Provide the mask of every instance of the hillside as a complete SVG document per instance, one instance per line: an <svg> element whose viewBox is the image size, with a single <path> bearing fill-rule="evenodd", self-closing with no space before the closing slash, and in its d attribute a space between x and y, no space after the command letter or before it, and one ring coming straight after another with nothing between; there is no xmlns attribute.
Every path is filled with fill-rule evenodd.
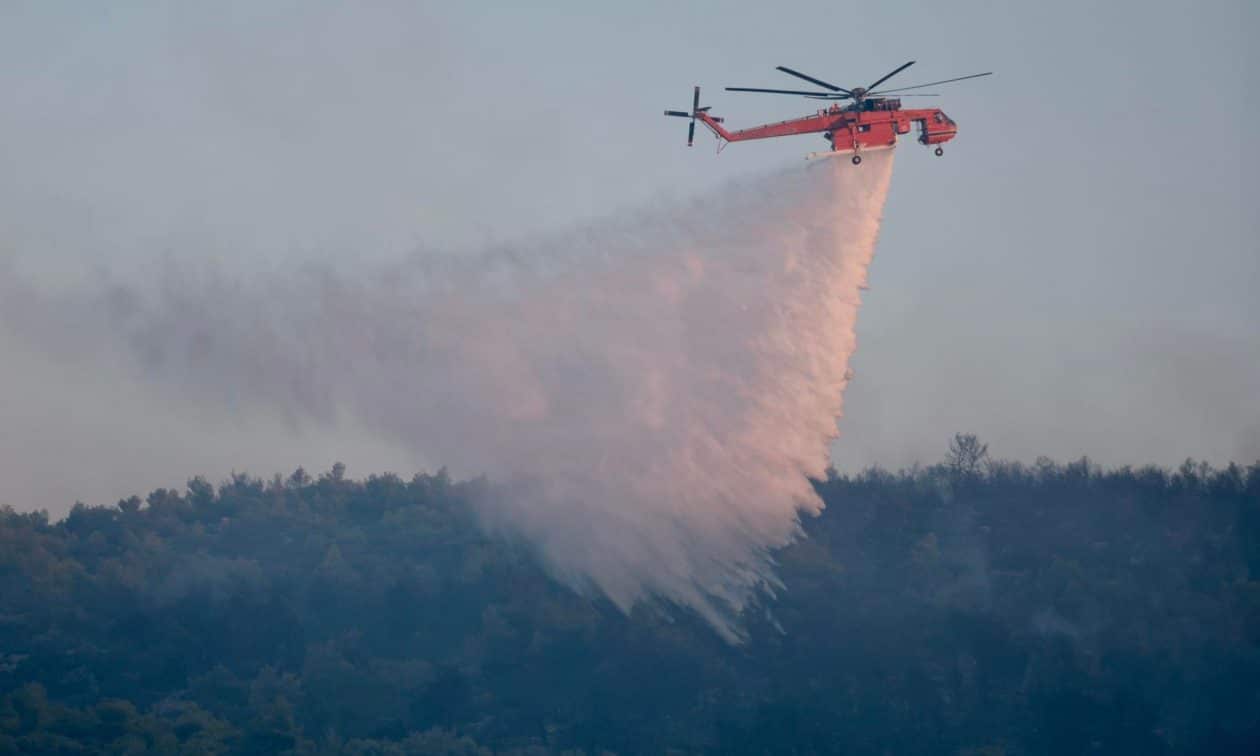
<svg viewBox="0 0 1260 756"><path fill-rule="evenodd" d="M1260 738L1260 467L1101 470L1087 461L1027 466L959 453L943 464L898 472L877 470L815 482L827 510L804 524L809 537L776 554L785 589L745 615L748 642L732 647L689 611L642 605L628 618L605 601L583 598L550 578L528 546L487 538L468 504L484 483L430 475L349 480L340 466L314 480L302 471L266 482L239 475L217 487L195 478L183 492L160 490L107 507L78 506L60 523L41 515L0 510L0 754L109 752L438 754L443 753L912 753L987 754L1114 753L1254 753Z"/></svg>

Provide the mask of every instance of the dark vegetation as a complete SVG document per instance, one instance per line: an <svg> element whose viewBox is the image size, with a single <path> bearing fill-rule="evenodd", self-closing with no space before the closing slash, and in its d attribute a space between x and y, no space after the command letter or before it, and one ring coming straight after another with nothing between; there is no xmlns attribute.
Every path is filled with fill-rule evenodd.
<svg viewBox="0 0 1260 756"><path fill-rule="evenodd" d="M240 475L218 487L194 479L183 493L163 489L107 507L78 506L62 521L0 509L0 753L355 753L359 754L730 753L1132 754L1260 753L1260 467L1101 470L1087 461L1024 465L992 461L974 437L959 436L943 464L893 473L877 470L817 482L827 512L805 524L810 537L778 554L786 591L747 614L748 643L732 648L684 609L642 606L627 618L603 602L580 597L550 579L527 548L486 538L467 505L481 483L450 481L445 474L349 480L340 466L314 481L302 472L267 483Z"/></svg>

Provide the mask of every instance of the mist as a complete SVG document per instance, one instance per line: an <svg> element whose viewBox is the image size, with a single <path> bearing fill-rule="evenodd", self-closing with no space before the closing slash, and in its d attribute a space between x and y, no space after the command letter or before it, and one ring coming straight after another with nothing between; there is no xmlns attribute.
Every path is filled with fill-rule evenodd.
<svg viewBox="0 0 1260 756"><path fill-rule="evenodd" d="M1002 85L953 88L939 102L964 128L941 160L903 144L873 291L868 295L843 436L831 449L839 470L931 463L956 431L975 431L1007 459L1090 457L1107 465L1180 464L1188 455L1221 464L1260 456L1260 307L1253 176L1241 129L1224 129L1222 147L1175 160L1161 157L1210 111L1227 123L1251 123L1257 110L1246 61L1253 52L1237 7L1084 6L1074 15L1032 6L998 16L977 5L970 13L919 13L895 56L881 40L856 40L836 59L830 29L852 20L830 3L795 9L818 24L785 24L775 8L749 7L732 14L670 5L585 8L396 4L362 7L227 2L208 10L147 2L90 14L48 3L8 4L0 22L0 79L11 96L1 112L0 253L45 286L103 274L155 295L154 258L164 254L182 261L165 275L232 286L268 269L279 279L305 276L291 261L330 260L338 277L369 278L383 268L356 260L397 260L417 245L471 252L611 216L657 198L718 191L732 177L776 169L822 144L814 137L736 145L714 160L707 137L687 152L681 124L658 113L684 104L697 83L716 112L738 127L800 115L798 101L722 94L725 84L761 84L779 62L823 76L859 76L913 57L927 80L965 71L999 69ZM0 502L64 514L76 499L107 503L152 485L178 486L198 472L218 480L234 469L260 474L345 461L353 475L414 468L416 453L345 416L334 425L242 396L237 411L131 382L130 352L77 374L0 327L0 451L10 460ZM1097 126L1115 137L1062 141L1062 103L1045 91L1108 71ZM890 29L902 10L871 6L864 25ZM1193 42L1197 56L1169 58L1164 51ZM1064 39L1084 54L1064 60Z"/></svg>
<svg viewBox="0 0 1260 756"><path fill-rule="evenodd" d="M290 272L243 276L222 268L156 264L153 278L47 289L6 273L0 315L23 345L78 375L120 369L163 404L190 404L207 413L274 416L292 428L349 429L405 451L417 466L446 466L461 476L487 475L491 485L479 512L487 528L535 543L554 572L573 586L602 592L625 611L650 594L693 608L731 640L740 636L735 618L757 591L776 587L770 552L799 535L799 513L816 514L822 506L808 479L823 476L855 344L855 321L894 161L890 152L871 155L858 169L841 160L818 161L732 185L716 195L674 207L652 208L532 242L458 254L427 253L369 269L312 265ZM159 423L154 414L136 413L128 433Z"/></svg>

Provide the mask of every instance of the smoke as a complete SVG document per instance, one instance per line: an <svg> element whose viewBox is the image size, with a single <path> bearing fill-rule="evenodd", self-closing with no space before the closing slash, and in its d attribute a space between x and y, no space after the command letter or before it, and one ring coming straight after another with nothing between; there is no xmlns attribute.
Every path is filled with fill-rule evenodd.
<svg viewBox="0 0 1260 756"><path fill-rule="evenodd" d="M493 494L479 505L487 528L533 541L556 574L580 589L600 591L625 610L651 594L695 609L728 639L739 639L738 614L759 591L776 589L771 551L800 535L798 513L817 513L821 505L807 478L823 475L842 404L860 292L871 259L893 161L891 151L870 155L859 168L841 160L822 160L737 186L683 207L646 211L550 239L470 254L426 255L365 272L312 267L247 279L170 265L146 285L116 283L53 293L0 274L0 317L29 344L84 366L121 359L150 390L234 413L263 410L335 428L347 422L407 448L419 462L449 465L457 474L488 474Z"/></svg>

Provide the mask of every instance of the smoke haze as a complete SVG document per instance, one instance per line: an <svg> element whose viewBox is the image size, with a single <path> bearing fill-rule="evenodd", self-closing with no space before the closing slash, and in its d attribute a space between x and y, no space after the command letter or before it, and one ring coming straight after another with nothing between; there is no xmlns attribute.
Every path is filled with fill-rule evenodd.
<svg viewBox="0 0 1260 756"><path fill-rule="evenodd" d="M647 211L535 243L460 255L419 255L400 264L353 271L316 267L246 279L218 269L191 270L168 263L155 280L47 290L5 273L0 313L17 339L73 376L122 371L131 374L132 400L154 395L137 425L161 425L162 407L190 404L209 417L227 414L280 419L284 428L317 427L400 449L417 465L448 465L460 475L488 474L494 492L481 506L488 527L536 543L556 573L577 587L596 588L625 610L651 593L694 608L730 639L740 634L733 618L757 589L776 586L769 552L798 535L798 512L815 513L821 505L807 478L823 474L840 412L859 301L892 168L892 152L872 154L857 170L845 160L823 160L740 185L685 207Z"/></svg>
<svg viewBox="0 0 1260 756"><path fill-rule="evenodd" d="M961 83L938 101L963 129L940 160L907 143L890 196L875 289L865 303L842 437L831 447L835 465L845 471L937 461L953 432L975 431L1004 459L1088 457L1106 465L1179 464L1187 457L1248 463L1260 454L1260 288L1255 160L1240 128L1221 129L1218 148L1168 155L1211 112L1220 124L1253 124L1260 110L1254 78L1256 4L1081 3L1075 14L1033 3L998 15L980 3L963 12L927 2L911 14L923 24L901 24L905 8L870 5L858 13L864 28L898 28L899 53L882 38L850 39L838 58L832 31L858 11L823 2L793 6L811 24L783 23L781 9L753 4L734 13L672 3L599 5L249 3L231 0L210 7L140 1L93 14L59 3L6 3L0 13L0 166L0 267L7 255L45 296L101 266L153 308L167 286L263 286L254 275L296 262L332 261L334 284L373 287L382 267L418 246L464 251L568 228L661 198L715 192L734 177L768 172L823 144L814 136L734 146L719 160L681 147L682 126L658 112L685 104L695 83L718 113L739 127L801 115L793 98L725 96L719 85L760 82L779 61L819 75L863 76L915 57L925 80L971 71L998 70L990 85ZM113 351L71 369L48 353L69 347L30 338L42 325L34 312L0 334L0 503L64 514L76 498L103 504L155 485L177 486L197 472L217 480L233 469L261 474L346 461L352 474L415 469L418 453L343 411L333 424L251 390L191 390L168 363L164 381L134 382L136 351ZM1073 80L1099 80L1088 128L1064 142L1062 100L1044 95ZM581 233L512 253L586 254ZM292 267L268 279L311 291L322 274ZM147 272L159 254L175 259L163 285ZM501 261L499 280L521 272Z"/></svg>

